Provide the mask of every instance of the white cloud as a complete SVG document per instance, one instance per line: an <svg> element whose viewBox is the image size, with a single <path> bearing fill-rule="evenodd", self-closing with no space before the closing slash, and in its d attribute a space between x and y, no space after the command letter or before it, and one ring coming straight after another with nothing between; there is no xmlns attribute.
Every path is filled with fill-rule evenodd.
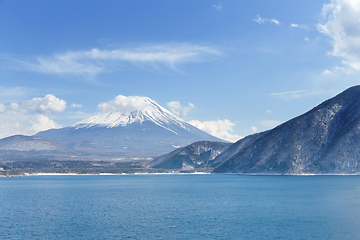
<svg viewBox="0 0 360 240"><path fill-rule="evenodd" d="M271 114L273 112L270 110L265 111L269 114Z"/></svg>
<svg viewBox="0 0 360 240"><path fill-rule="evenodd" d="M254 133L256 133L258 129L257 128L256 126L252 126L251 129Z"/></svg>
<svg viewBox="0 0 360 240"><path fill-rule="evenodd" d="M118 95L111 101L106 102L98 104L98 110L101 112L118 112L129 113L133 111L140 110L145 110L151 106L154 101L147 97L135 96L128 96ZM188 106L183 106L177 101L172 101L167 104L169 108L170 112L180 117L186 117L189 111L193 108L195 108L195 105L191 103L188 103Z"/></svg>
<svg viewBox="0 0 360 240"><path fill-rule="evenodd" d="M309 42L310 38L309 40L309 37L305 37L304 40L304 41Z"/></svg>
<svg viewBox="0 0 360 240"><path fill-rule="evenodd" d="M66 107L66 101L58 98L51 94L49 94L42 98L34 98L30 100L24 101L20 104L15 102L7 105L0 103L0 138L1 138L17 134L32 135L40 131L47 130L51 128L56 128L61 127L53 120L46 116L52 112L61 112L65 111Z"/></svg>
<svg viewBox="0 0 360 240"><path fill-rule="evenodd" d="M334 67L330 70L326 69L322 72L322 75L339 74L339 73L342 74L350 74L357 70L355 70L349 67Z"/></svg>
<svg viewBox="0 0 360 240"><path fill-rule="evenodd" d="M329 70L327 69L323 71L322 74L325 75L330 75L332 72Z"/></svg>
<svg viewBox="0 0 360 240"><path fill-rule="evenodd" d="M340 67L337 67L333 68L334 73L335 72L339 72L349 74L353 72L353 70L349 68Z"/></svg>
<svg viewBox="0 0 360 240"><path fill-rule="evenodd" d="M18 103L11 103L7 106L3 104L0 105L0 112L3 112L11 114L18 114L25 113L31 111L35 111L41 114L44 114L52 112L61 112L65 111L66 107L66 101L63 100L58 98L51 94L49 94L42 98L34 98L30 100L25 101L20 104Z"/></svg>
<svg viewBox="0 0 360 240"><path fill-rule="evenodd" d="M100 73L108 71L115 71L119 69L119 64L131 63L134 64L146 64L155 68L159 66L165 66L174 70L178 64L208 61L210 57L221 55L221 52L213 47L202 45L196 45L185 43L175 43L173 44L150 45L133 48L121 48L110 50L97 49L97 48L85 51L69 51L64 53L56 54L50 57L38 57L35 62L30 62L18 61L26 70L38 72L57 74L64 74L79 75L87 77L92 77Z"/></svg>
<svg viewBox="0 0 360 240"><path fill-rule="evenodd" d="M172 101L166 104L168 105L169 111L176 115L180 117L186 117L189 111L193 108L195 108L195 105L189 102L188 105L189 106L182 106L179 101Z"/></svg>
<svg viewBox="0 0 360 240"><path fill-rule="evenodd" d="M51 94L47 94L44 98L34 98L30 100L23 102L22 107L23 108L27 110L35 110L40 113L57 112L61 112L65 111L66 107L66 101L63 100L58 98Z"/></svg>
<svg viewBox="0 0 360 240"><path fill-rule="evenodd" d="M223 11L223 9L221 4L219 1L218 5L214 4L213 7L214 9L222 13Z"/></svg>
<svg viewBox="0 0 360 240"><path fill-rule="evenodd" d="M71 106L73 108L81 108L84 106L82 104L78 104L72 103Z"/></svg>
<svg viewBox="0 0 360 240"><path fill-rule="evenodd" d="M232 142L234 142L242 138L241 136L234 134L232 134L233 130L232 128L237 125L229 120L225 119L226 120L208 121L203 121L203 122L196 120L192 120L188 122L190 124L212 135L225 140Z"/></svg>
<svg viewBox="0 0 360 240"><path fill-rule="evenodd" d="M360 70L360 27L359 29L360 21L360 0L331 0L330 4L325 4L322 9L322 16L325 21L323 24L318 24L318 30L326 35L330 37L333 50L328 53L332 56L340 57L342 59L342 63L349 66L353 69Z"/></svg>
<svg viewBox="0 0 360 240"><path fill-rule="evenodd" d="M53 128L59 128L60 126L55 121L51 119L47 116L40 114L32 115L28 114L18 115L14 115L0 114L0 138L2 138L18 134L27 135L33 135L40 131L44 131Z"/></svg>
<svg viewBox="0 0 360 240"><path fill-rule="evenodd" d="M143 109L147 107L147 102L151 100L150 99L146 97L134 96L128 96L118 95L111 101L103 103L100 103L98 106L99 111L102 112L125 112L127 113L132 111L139 110Z"/></svg>
<svg viewBox="0 0 360 240"><path fill-rule="evenodd" d="M258 14L256 19L253 19L253 21L258 22L256 23L262 24L266 22L275 23L273 24L279 25L280 23L280 21L275 19L273 19L261 18Z"/></svg>
<svg viewBox="0 0 360 240"><path fill-rule="evenodd" d="M262 19L258 14L256 19L253 19L253 21L258 22L256 23L263 24L265 21L265 19Z"/></svg>
<svg viewBox="0 0 360 240"><path fill-rule="evenodd" d="M301 28L302 29L309 30L309 27L307 25L303 25L297 24L292 23L290 26L294 28Z"/></svg>
<svg viewBox="0 0 360 240"><path fill-rule="evenodd" d="M280 24L279 20L274 19L270 19L269 22L274 23L277 25L279 25Z"/></svg>
<svg viewBox="0 0 360 240"><path fill-rule="evenodd" d="M36 133L42 131L54 128L58 128L61 126L47 116L40 114L39 114L34 117L33 118L30 122L32 124L31 128L32 132Z"/></svg>

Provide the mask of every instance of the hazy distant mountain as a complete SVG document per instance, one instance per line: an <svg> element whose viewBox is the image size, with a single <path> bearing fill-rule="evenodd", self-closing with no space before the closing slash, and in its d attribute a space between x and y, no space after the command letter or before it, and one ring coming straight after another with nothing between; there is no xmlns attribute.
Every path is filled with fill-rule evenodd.
<svg viewBox="0 0 360 240"><path fill-rule="evenodd" d="M0 139L0 159L5 160L37 159L48 159L54 157L76 155L73 151L68 148L49 139L44 138L40 137L33 137L20 135L16 135L6 138Z"/></svg>
<svg viewBox="0 0 360 240"><path fill-rule="evenodd" d="M217 167L213 172L220 173L356 173L360 172L360 86L356 86L348 89L335 97L324 102L308 112L285 123L267 132L261 133L246 146L233 151L233 146L220 155L222 164ZM236 146L240 141L232 145Z"/></svg>
<svg viewBox="0 0 360 240"><path fill-rule="evenodd" d="M203 141L199 141L191 144L185 147L179 148L169 153L159 157L153 160L147 167L153 168L172 169L182 169L186 170L204 168L208 168L209 166L216 157L231 146L232 143Z"/></svg>
<svg viewBox="0 0 360 240"><path fill-rule="evenodd" d="M72 126L59 129L53 129L41 132L35 135L51 139L72 149L81 152L106 156L131 157L151 157L160 155L199 140L223 141L200 130L189 124L159 105L154 101L147 97L143 97L141 107L131 111L125 112L113 112L99 113Z"/></svg>

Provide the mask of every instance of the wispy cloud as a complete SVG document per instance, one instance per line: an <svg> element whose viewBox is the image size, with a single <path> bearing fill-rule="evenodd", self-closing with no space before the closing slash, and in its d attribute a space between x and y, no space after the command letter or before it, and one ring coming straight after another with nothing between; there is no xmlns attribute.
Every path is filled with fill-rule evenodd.
<svg viewBox="0 0 360 240"><path fill-rule="evenodd" d="M281 24L280 23L280 21L275 19L269 19L269 22L274 23L277 25Z"/></svg>
<svg viewBox="0 0 360 240"><path fill-rule="evenodd" d="M221 3L219 1L218 5L214 4L212 7L216 10L222 13L223 12L223 8Z"/></svg>
<svg viewBox="0 0 360 240"><path fill-rule="evenodd" d="M261 24L265 23L266 22L275 23L273 24L279 25L280 23L280 21L275 19L273 19L263 18L258 15L257 16L254 20L253 18L253 21L258 23Z"/></svg>
<svg viewBox="0 0 360 240"><path fill-rule="evenodd" d="M47 57L39 57L34 61L18 61L22 68L26 70L45 73L58 74L64 74L79 75L90 78L95 76L100 73L108 71L114 71L118 69L119 65L128 63L133 64L146 64L155 68L160 66L164 66L173 70L177 70L177 65L182 64L208 61L212 57L219 56L222 52L211 46L188 44L190 43L175 43L173 44L147 45L135 48L121 48L110 50L96 48L84 51L70 51Z"/></svg>
<svg viewBox="0 0 360 240"><path fill-rule="evenodd" d="M271 93L270 96L279 96L294 95L301 94L307 92L307 90L299 90L295 91L290 91L278 93Z"/></svg>
<svg viewBox="0 0 360 240"><path fill-rule="evenodd" d="M286 100L290 99L294 99L303 97L309 95L321 93L318 91L301 90L297 90L295 91L291 91L276 93L271 93L269 94L270 96L279 97Z"/></svg>

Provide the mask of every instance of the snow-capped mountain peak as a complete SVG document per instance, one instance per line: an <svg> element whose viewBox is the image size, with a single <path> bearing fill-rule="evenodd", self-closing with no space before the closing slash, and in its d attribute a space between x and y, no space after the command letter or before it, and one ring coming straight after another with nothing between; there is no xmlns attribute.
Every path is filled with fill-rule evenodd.
<svg viewBox="0 0 360 240"><path fill-rule="evenodd" d="M73 125L73 127L78 128L88 128L97 126L111 128L121 126L125 126L129 125L133 123L141 123L145 121L150 121L166 129L175 133L174 131L170 129L167 125L171 124L175 124L187 130L186 122L181 119L169 111L158 104L153 100L147 97L136 97L137 104L128 104L132 106L121 106L124 111L118 111L118 109L104 105L107 104L99 105L99 109L106 110L96 114Z"/></svg>
<svg viewBox="0 0 360 240"><path fill-rule="evenodd" d="M128 97L120 95L113 100L98 105L99 113L81 121L74 125L68 127L57 129L52 129L38 133L36 136L45 137L53 140L83 154L91 154L98 155L102 157L147 157L158 156L164 153L174 150L175 148L185 146L196 141L208 140L209 141L221 141L221 140L204 132L189 124L161 106L151 99L147 97L131 96Z"/></svg>

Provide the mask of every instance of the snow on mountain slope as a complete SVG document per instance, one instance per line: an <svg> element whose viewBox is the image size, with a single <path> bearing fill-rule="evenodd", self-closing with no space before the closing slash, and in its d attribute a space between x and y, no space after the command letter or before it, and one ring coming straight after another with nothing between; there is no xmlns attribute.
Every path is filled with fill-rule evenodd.
<svg viewBox="0 0 360 240"><path fill-rule="evenodd" d="M176 134L178 134L166 125L173 124L178 125L178 126L187 130L189 129L186 127L187 123L161 106L151 99L147 97L142 97L144 105L132 111L128 112L101 112L94 115L77 123L72 127L78 128L88 128L96 126L111 128L121 126L125 126L129 125L133 123L141 123L145 121L150 121L163 128Z"/></svg>

